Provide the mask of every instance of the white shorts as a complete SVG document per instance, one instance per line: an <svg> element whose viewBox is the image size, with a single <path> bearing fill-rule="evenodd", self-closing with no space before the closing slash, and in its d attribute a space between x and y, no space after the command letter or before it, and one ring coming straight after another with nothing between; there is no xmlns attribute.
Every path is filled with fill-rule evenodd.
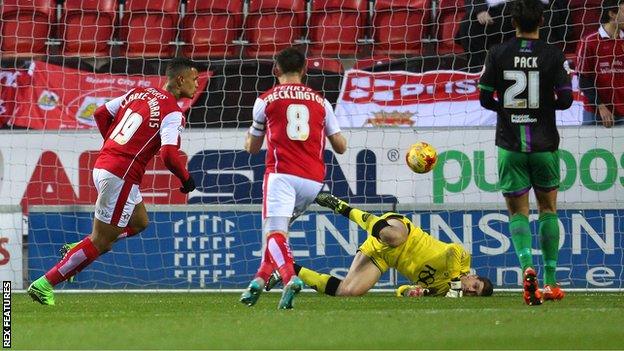
<svg viewBox="0 0 624 351"><path fill-rule="evenodd" d="M115 225L122 228L126 227L136 205L143 201L139 189L139 185L127 182L106 170L93 168L93 180L98 193L98 197L95 206L95 218L105 223Z"/></svg>
<svg viewBox="0 0 624 351"><path fill-rule="evenodd" d="M321 190L323 185L322 183L292 175L288 174L272 173L264 175L263 192L263 223L269 217L284 217L289 218L296 217L306 210L309 205L314 202L315 198ZM283 231L288 230L286 221L286 228L279 229ZM272 228L274 231L278 228Z"/></svg>

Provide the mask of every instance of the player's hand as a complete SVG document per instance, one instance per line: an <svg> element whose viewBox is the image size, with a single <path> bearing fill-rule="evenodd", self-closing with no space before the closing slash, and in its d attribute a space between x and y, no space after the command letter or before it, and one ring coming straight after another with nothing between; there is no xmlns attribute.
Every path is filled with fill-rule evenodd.
<svg viewBox="0 0 624 351"><path fill-rule="evenodd" d="M179 188L179 189L182 193L186 194L196 189L196 186L193 178L189 174L189 178L186 180L182 182L182 187Z"/></svg>
<svg viewBox="0 0 624 351"><path fill-rule="evenodd" d="M425 296L429 294L429 289L423 288L417 285L403 285L396 289L396 296L399 297L420 297Z"/></svg>
<svg viewBox="0 0 624 351"><path fill-rule="evenodd" d="M457 298L463 297L463 293L461 281L459 278L453 278L449 283L450 288L446 295L446 297Z"/></svg>
<svg viewBox="0 0 624 351"><path fill-rule="evenodd" d="M603 123L604 127L609 128L613 127L614 123L614 117L613 113L609 110L607 106L601 103L598 107L598 111L602 120L602 125Z"/></svg>
<svg viewBox="0 0 624 351"><path fill-rule="evenodd" d="M485 26L490 25L494 23L493 19L486 10L481 12L477 14L477 19L480 24Z"/></svg>

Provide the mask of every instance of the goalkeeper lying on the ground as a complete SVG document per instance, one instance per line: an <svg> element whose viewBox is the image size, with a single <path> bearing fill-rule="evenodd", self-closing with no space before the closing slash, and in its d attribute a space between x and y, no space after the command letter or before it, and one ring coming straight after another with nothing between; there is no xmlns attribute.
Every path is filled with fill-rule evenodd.
<svg viewBox="0 0 624 351"><path fill-rule="evenodd" d="M327 274L322 274L296 264L295 269L298 276L308 285L319 292L334 296L362 296L378 282L382 274L390 268L395 268L400 273L412 281L414 285L403 285L397 289L397 295L414 297L423 296L445 296L450 297L473 296L492 296L493 289L491 281L487 278L469 274L470 264L470 255L458 244L447 244L432 237L403 216L396 213L386 213L379 217L350 206L345 202L328 193L320 193L315 200L318 204L331 209L355 222L368 233L367 239L360 247L344 280ZM274 273L267 285L267 290L273 287L279 280L279 275Z"/></svg>

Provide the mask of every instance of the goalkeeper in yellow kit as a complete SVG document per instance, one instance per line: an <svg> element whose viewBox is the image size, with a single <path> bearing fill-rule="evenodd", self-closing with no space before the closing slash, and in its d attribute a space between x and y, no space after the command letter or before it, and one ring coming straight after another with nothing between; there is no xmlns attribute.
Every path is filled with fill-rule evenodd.
<svg viewBox="0 0 624 351"><path fill-rule="evenodd" d="M317 196L316 201L319 205L329 208L355 222L367 232L368 236L357 252L346 276L343 280L327 274L322 274L295 264L296 273L307 285L320 292L334 296L359 296L364 294L378 282L382 274L390 268L394 268L411 281L413 285L403 285L397 289L397 296L445 296L450 297L473 296L490 296L493 291L492 282L487 278L469 274L470 264L470 256L460 244L448 244L434 238L400 214L390 212L377 216L350 206L345 202L328 193L322 192ZM272 288L279 280L279 276L274 274L267 285L267 289Z"/></svg>

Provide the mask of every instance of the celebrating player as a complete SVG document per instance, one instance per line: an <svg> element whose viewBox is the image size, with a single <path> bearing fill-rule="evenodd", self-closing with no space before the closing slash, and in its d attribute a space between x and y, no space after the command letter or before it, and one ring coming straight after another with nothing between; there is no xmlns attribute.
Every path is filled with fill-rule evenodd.
<svg viewBox="0 0 624 351"><path fill-rule="evenodd" d="M556 205L557 191L560 179L559 156L558 150L560 138L556 127L555 110L570 108L572 100L570 79L566 68L564 55L558 48L539 39L538 29L543 21L543 6L539 0L519 0L514 2L512 10L513 23L516 29L516 38L493 48L489 53L479 85L481 106L498 113L496 133L496 144L498 148L498 168L500 185L510 214L509 229L514 247L524 273L524 300L529 306L542 304L542 295L539 289L531 251L531 230L529 224L529 191L533 186L538 203L540 244L545 265L544 281L545 285L543 298L549 300L561 300L565 295L556 281L555 273L557 265L559 238L559 229ZM498 100L493 99L493 92L497 92Z"/></svg>
<svg viewBox="0 0 624 351"><path fill-rule="evenodd" d="M96 110L94 116L99 130L105 141L96 161L93 171L93 177L98 196L95 206L95 215L92 233L77 244L53 267L43 276L34 281L28 288L29 295L36 301L45 305L54 305L53 287L78 273L98 257L111 249L113 243L118 237L136 235L148 226L148 216L139 189L146 165L158 151L167 167L182 183L181 192L188 193L196 188L194 182L179 156L180 139L179 134L185 124L185 119L177 103L179 98L192 98L198 88L198 72L193 62L187 59L176 58L169 63L166 70L168 80L164 89L154 88L134 88L124 95L108 102Z"/></svg>
<svg viewBox="0 0 624 351"><path fill-rule="evenodd" d="M397 295L414 297L425 296L444 296L451 297L474 296L490 296L493 292L492 282L487 278L469 274L470 264L470 256L461 245L444 243L430 236L402 215L390 212L377 216L353 207L332 195L322 192L316 197L316 202L341 214L356 223L368 233L367 239L360 247L344 280L327 274L323 274L295 264L297 275L308 285L320 292L333 296L360 296L370 290L379 280L382 274L390 268L394 268L413 282L413 285L403 285L397 289ZM274 273L266 289L272 288L279 280L279 276Z"/></svg>
<svg viewBox="0 0 624 351"><path fill-rule="evenodd" d="M305 73L306 61L305 55L295 48L286 48L277 55L275 73L280 83L263 94L256 100L253 110L253 124L246 136L245 149L251 153L259 152L264 140L265 132L267 137L266 170L263 185L263 233L266 238L266 245L258 272L239 300L250 307L256 303L265 284L274 269L278 270L286 283L278 307L280 309L290 309L293 305L293 299L303 286L303 282L296 276L293 264L293 259L287 240L288 230L291 219L301 213L315 198L321 189L325 174L323 152L325 148L325 136L327 136L334 151L341 154L346 151L347 143L341 133L330 103L316 92L302 84L302 78Z"/></svg>

